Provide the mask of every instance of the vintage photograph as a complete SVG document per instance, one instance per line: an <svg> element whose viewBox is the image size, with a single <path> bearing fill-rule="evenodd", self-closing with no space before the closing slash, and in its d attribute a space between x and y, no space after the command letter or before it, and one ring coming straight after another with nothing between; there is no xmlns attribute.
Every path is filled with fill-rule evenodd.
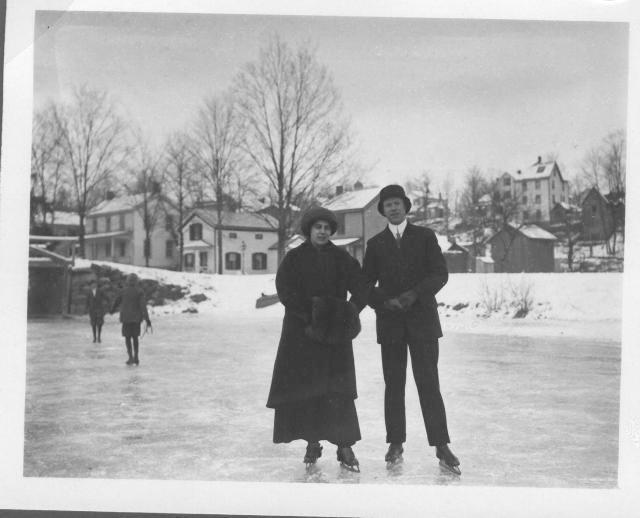
<svg viewBox="0 0 640 518"><path fill-rule="evenodd" d="M620 486L620 434L630 55L630 25L619 21L452 18L37 9L33 15L30 171L20 172L28 189L28 272L24 280L26 331L22 473L24 479L74 479L305 484L617 490Z"/></svg>

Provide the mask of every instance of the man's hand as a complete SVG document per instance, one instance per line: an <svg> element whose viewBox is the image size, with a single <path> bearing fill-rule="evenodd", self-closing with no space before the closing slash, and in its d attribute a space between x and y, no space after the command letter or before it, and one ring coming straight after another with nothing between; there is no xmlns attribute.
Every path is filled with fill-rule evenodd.
<svg viewBox="0 0 640 518"><path fill-rule="evenodd" d="M403 307L398 298L393 298L386 300L384 303L384 308L390 311L402 311Z"/></svg>
<svg viewBox="0 0 640 518"><path fill-rule="evenodd" d="M417 298L416 292L412 290L408 290L400 295L397 300L398 300L404 310L408 310L415 302Z"/></svg>

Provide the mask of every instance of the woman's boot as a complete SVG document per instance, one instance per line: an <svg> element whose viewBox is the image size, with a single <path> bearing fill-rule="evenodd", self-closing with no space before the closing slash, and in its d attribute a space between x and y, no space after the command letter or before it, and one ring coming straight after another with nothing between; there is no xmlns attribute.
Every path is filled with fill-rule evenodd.
<svg viewBox="0 0 640 518"><path fill-rule="evenodd" d="M322 447L319 442L308 442L304 459L304 463L308 466L316 463L317 459L321 457L322 453Z"/></svg>
<svg viewBox="0 0 640 518"><path fill-rule="evenodd" d="M359 463L351 447L349 446L339 446L337 450L337 459L343 467L352 471L360 472Z"/></svg>

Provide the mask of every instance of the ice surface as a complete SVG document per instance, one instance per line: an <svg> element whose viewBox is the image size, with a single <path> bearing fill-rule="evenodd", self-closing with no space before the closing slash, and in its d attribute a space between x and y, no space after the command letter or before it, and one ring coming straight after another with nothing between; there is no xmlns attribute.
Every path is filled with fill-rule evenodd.
<svg viewBox="0 0 640 518"><path fill-rule="evenodd" d="M403 464L389 472L383 460L386 449L383 410L383 385L379 347L375 342L373 316L368 309L363 315L363 331L354 344L359 397L356 402L363 439L354 448L363 472L355 475L338 467L333 446L324 442L324 455L309 473L302 462L305 446L299 441L286 445L272 444L273 411L265 407L281 324L281 305L258 310L253 308L254 291L249 291L247 277L210 277L222 307L194 315L154 315L154 333L142 338L140 367L127 367L125 348L115 316L107 317L102 344L91 344L88 318L28 322L24 476L129 478L238 481L490 485L554 487L615 487L617 471L620 355L619 322L600 322L599 332L589 336L579 331L584 322L563 323L542 321L468 320L482 324L459 332L452 330L451 319L444 317L445 337L441 340L440 379L447 411L453 451L460 457L463 475L459 477L442 472L426 439L411 372L407 380L407 439ZM595 280L587 289L604 290L606 285ZM236 298L225 300L232 287ZM559 336L565 328L573 338Z"/></svg>

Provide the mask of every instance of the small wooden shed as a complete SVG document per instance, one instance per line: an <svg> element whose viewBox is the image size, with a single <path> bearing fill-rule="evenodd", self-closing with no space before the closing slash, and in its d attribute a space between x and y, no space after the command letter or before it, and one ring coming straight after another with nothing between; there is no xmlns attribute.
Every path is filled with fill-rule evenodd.
<svg viewBox="0 0 640 518"><path fill-rule="evenodd" d="M519 226L513 225L507 225L488 240L491 247L491 257L494 262L494 269L495 273L544 272L555 272L554 251L556 236L536 225L528 224Z"/></svg>

